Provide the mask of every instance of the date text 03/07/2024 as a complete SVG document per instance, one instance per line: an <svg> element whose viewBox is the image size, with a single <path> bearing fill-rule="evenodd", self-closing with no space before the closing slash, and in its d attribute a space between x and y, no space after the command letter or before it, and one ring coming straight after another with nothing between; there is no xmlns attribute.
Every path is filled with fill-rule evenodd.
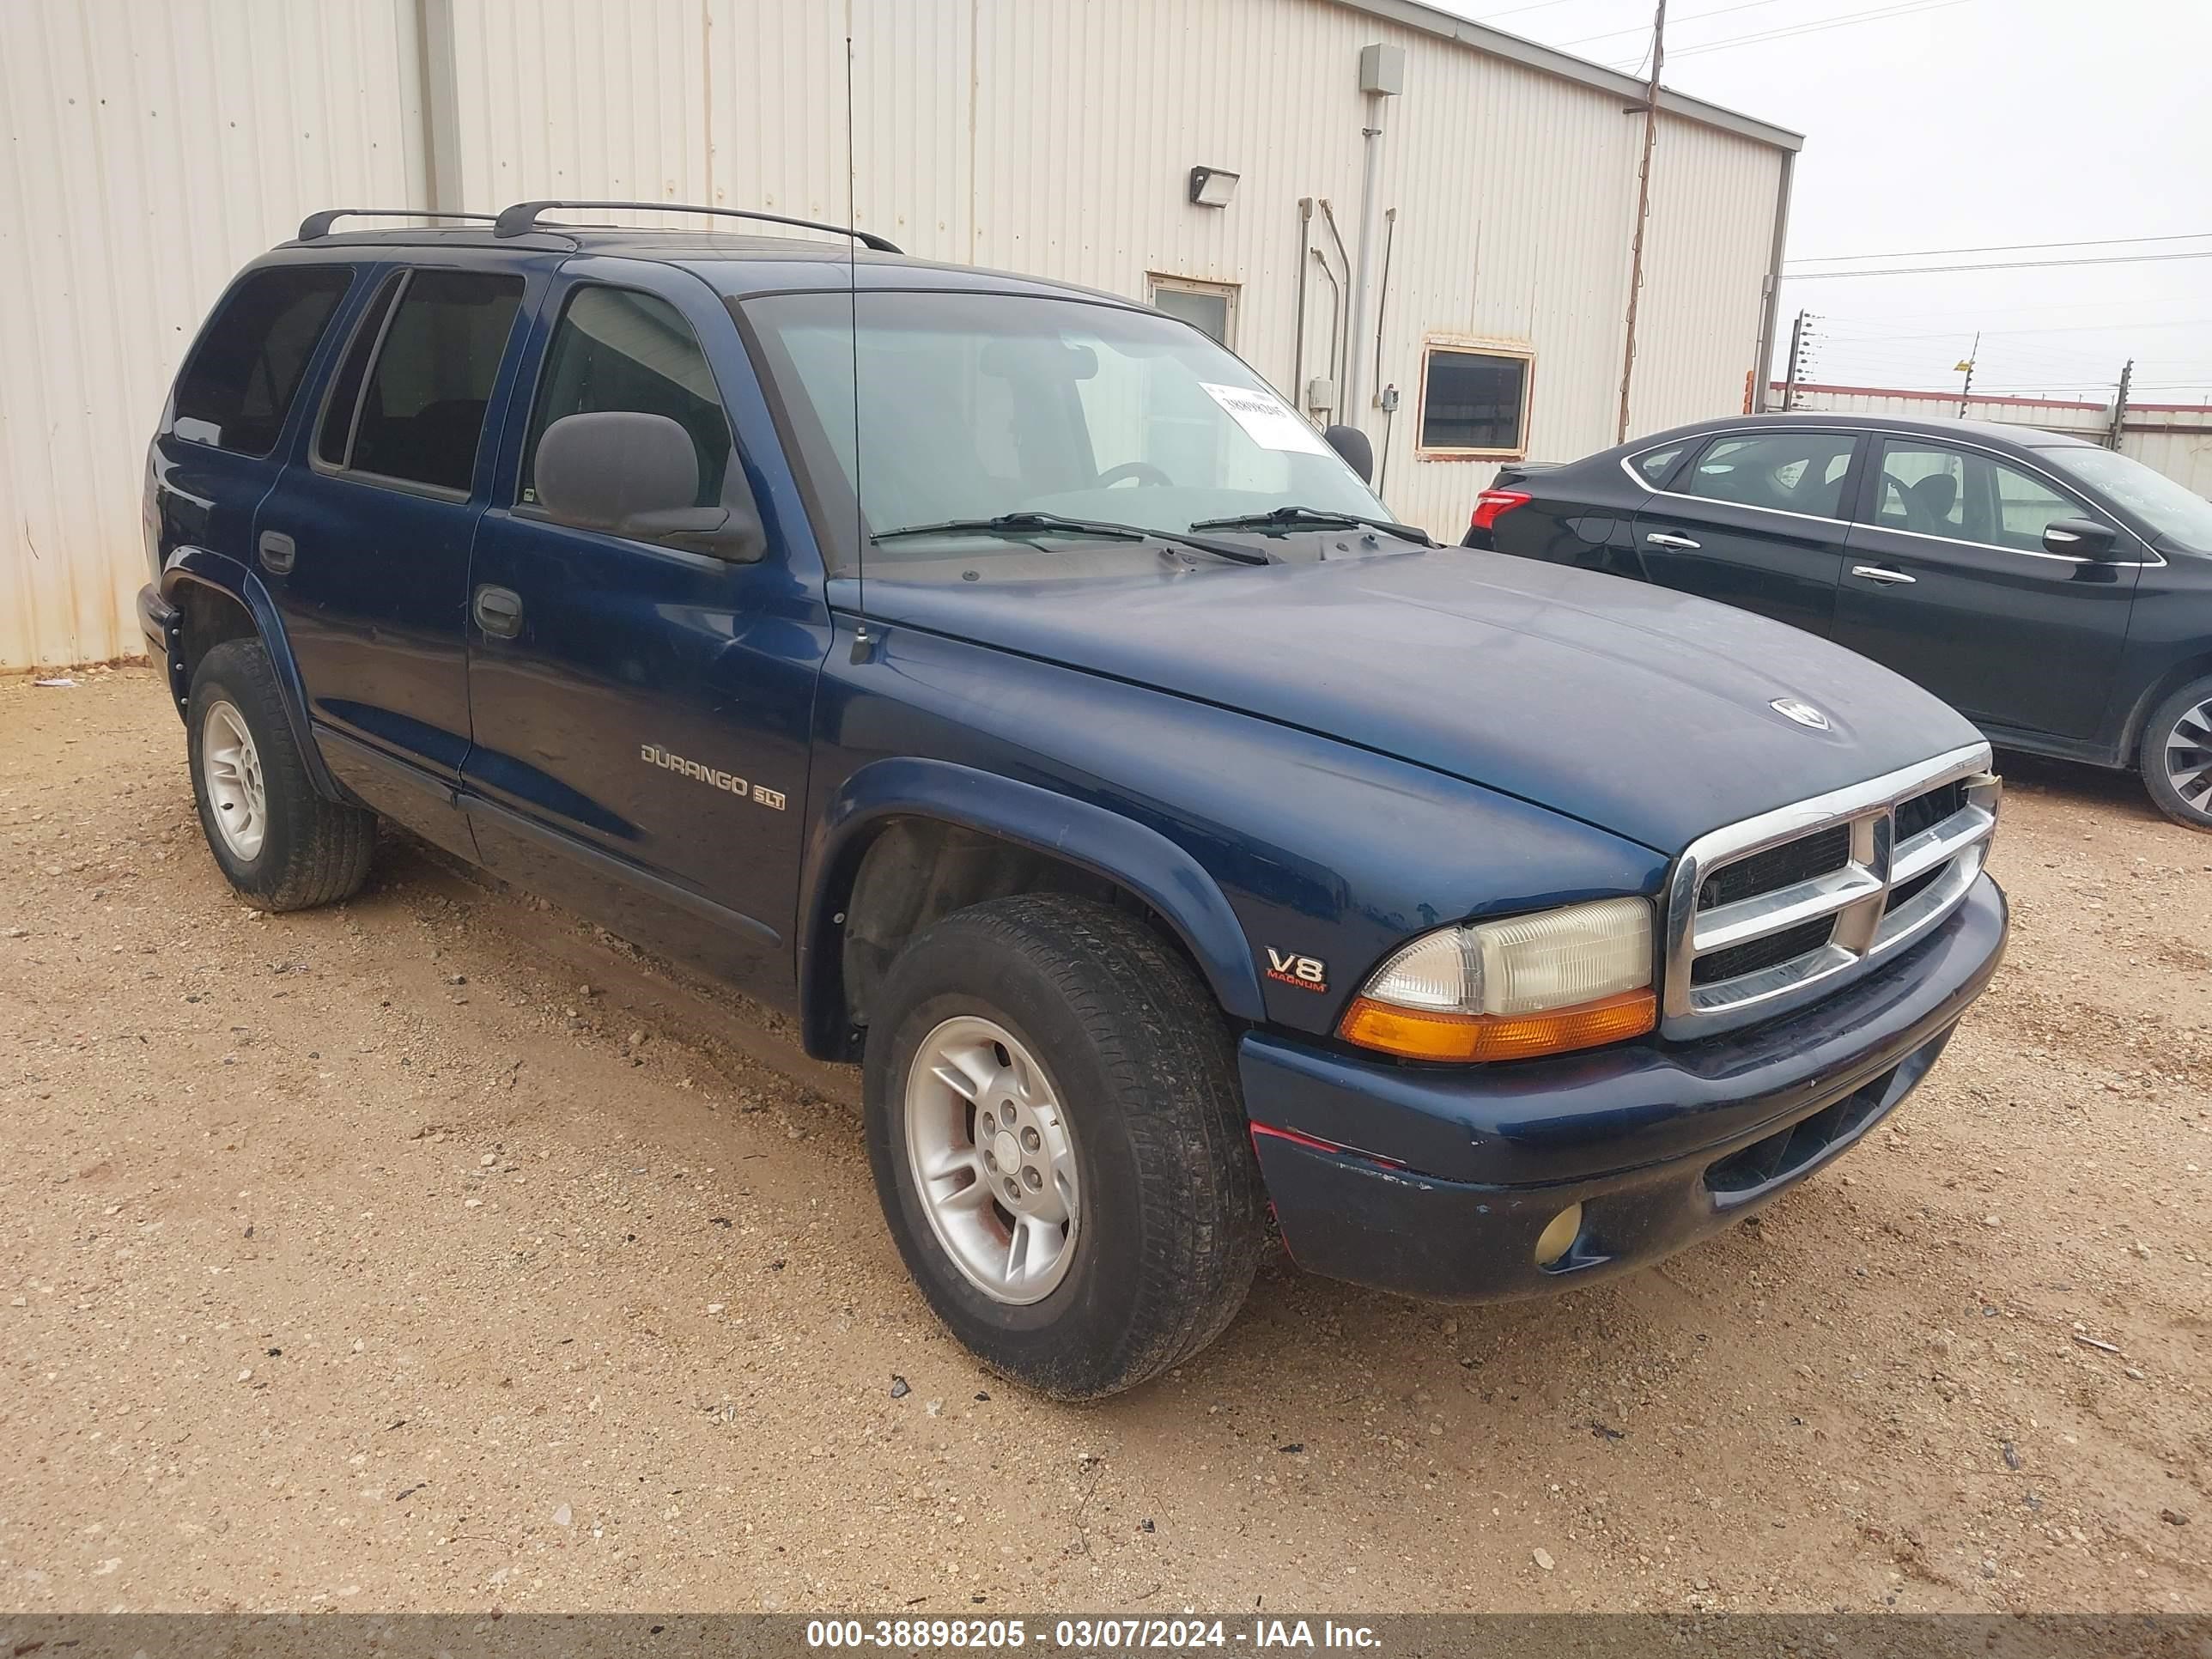
<svg viewBox="0 0 2212 1659"><path fill-rule="evenodd" d="M1253 1619L1240 1625L1217 1617L1170 1619L1060 1619L1032 1626L1021 1618L959 1619L822 1620L809 1620L805 1635L809 1650L1018 1650L1030 1645L1078 1653L1244 1648L1257 1650L1374 1650L1380 1644L1371 1626L1294 1618Z"/></svg>

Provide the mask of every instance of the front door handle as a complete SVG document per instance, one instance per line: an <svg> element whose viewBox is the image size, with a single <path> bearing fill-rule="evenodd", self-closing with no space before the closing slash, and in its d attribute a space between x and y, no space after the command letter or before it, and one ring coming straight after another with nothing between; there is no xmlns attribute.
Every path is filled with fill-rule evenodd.
<svg viewBox="0 0 2212 1659"><path fill-rule="evenodd" d="M1915 585L1917 578L1905 573L1873 565L1857 565L1851 568L1850 573L1853 576L1886 585Z"/></svg>
<svg viewBox="0 0 2212 1659"><path fill-rule="evenodd" d="M1701 544L1687 537L1669 533L1655 532L1648 533L1645 539L1650 544L1677 550L1699 550Z"/></svg>
<svg viewBox="0 0 2212 1659"><path fill-rule="evenodd" d="M258 556L263 567L274 574L287 574L295 563L296 550L294 539L285 533L264 530L258 538Z"/></svg>
<svg viewBox="0 0 2212 1659"><path fill-rule="evenodd" d="M489 585L477 588L472 608L477 624L487 635L509 640L520 635L523 610L521 597L511 589Z"/></svg>

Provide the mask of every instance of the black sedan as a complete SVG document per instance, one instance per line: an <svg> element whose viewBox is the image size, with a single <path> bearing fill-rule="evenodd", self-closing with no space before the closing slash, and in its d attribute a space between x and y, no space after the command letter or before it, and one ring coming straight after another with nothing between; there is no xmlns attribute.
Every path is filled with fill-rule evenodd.
<svg viewBox="0 0 2212 1659"><path fill-rule="evenodd" d="M2157 805L2182 823L2212 830L2212 504L2136 461L2075 438L1983 422L1796 413L1735 417L1675 428L1568 464L1508 463L1476 501L1466 545L1606 571L1703 595L1825 635L1903 673L1954 703L1999 744L2107 767L2139 769Z"/></svg>

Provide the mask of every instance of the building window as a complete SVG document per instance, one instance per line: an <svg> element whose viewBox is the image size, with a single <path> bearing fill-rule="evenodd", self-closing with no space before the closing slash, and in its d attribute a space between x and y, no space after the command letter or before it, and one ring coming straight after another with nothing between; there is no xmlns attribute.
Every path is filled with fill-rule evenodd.
<svg viewBox="0 0 2212 1659"><path fill-rule="evenodd" d="M1149 302L1154 308L1192 325L1224 347L1233 347L1233 329L1237 288L1232 285L1153 274L1149 276Z"/></svg>
<svg viewBox="0 0 2212 1659"><path fill-rule="evenodd" d="M1531 355L1524 351L1431 342L1425 347L1417 453L1425 458L1517 458L1525 453Z"/></svg>

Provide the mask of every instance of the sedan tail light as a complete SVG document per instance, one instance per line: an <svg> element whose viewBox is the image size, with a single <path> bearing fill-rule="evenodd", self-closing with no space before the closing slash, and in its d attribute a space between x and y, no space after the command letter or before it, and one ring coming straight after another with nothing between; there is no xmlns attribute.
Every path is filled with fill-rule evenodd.
<svg viewBox="0 0 2212 1659"><path fill-rule="evenodd" d="M1471 529L1486 532L1492 529L1498 519L1504 514L1529 501L1532 498L1528 493L1508 489L1490 489L1481 491L1478 496L1471 516Z"/></svg>

